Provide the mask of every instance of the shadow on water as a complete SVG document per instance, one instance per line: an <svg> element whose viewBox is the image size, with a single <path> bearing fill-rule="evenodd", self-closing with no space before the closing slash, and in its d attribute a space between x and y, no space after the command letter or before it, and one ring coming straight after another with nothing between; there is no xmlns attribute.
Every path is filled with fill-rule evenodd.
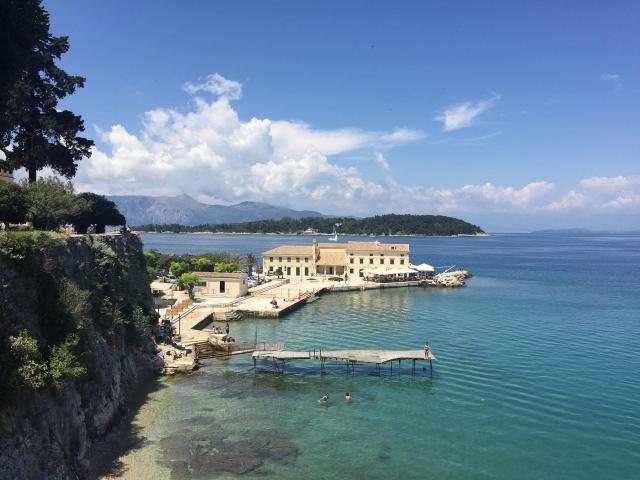
<svg viewBox="0 0 640 480"><path fill-rule="evenodd" d="M90 478L95 479L105 477L118 477L125 475L125 467L120 458L130 452L145 447L146 440L141 431L142 429L134 424L134 418L141 408L149 399L152 394L166 387L161 381L159 377L150 374L147 378L141 379L137 386L127 391L127 399L122 409L122 413L118 421L104 438L94 442L89 452L90 466Z"/></svg>

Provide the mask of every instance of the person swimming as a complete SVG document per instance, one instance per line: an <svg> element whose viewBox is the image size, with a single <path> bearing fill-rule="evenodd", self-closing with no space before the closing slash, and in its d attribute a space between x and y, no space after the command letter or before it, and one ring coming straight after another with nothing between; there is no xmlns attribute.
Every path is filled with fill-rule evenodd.
<svg viewBox="0 0 640 480"><path fill-rule="evenodd" d="M345 401L351 401L352 399L352 398L349 393L350 392L346 392L345 397L344 396Z"/></svg>
<svg viewBox="0 0 640 480"><path fill-rule="evenodd" d="M319 401L322 402L327 403L329 400L329 394L325 392Z"/></svg>

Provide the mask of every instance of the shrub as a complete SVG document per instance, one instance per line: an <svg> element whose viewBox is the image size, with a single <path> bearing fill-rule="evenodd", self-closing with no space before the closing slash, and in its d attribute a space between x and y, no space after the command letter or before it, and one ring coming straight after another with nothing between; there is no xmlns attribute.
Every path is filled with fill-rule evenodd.
<svg viewBox="0 0 640 480"><path fill-rule="evenodd" d="M9 337L10 347L12 353L18 364L17 372L19 379L23 384L35 389L43 388L49 376L47 366L43 359L36 339L32 337L26 329L20 331L16 337Z"/></svg>
<svg viewBox="0 0 640 480"><path fill-rule="evenodd" d="M20 186L12 182L6 182L0 181L0 220L9 223L24 223L27 211L27 198L25 190Z"/></svg>
<svg viewBox="0 0 640 480"><path fill-rule="evenodd" d="M186 289L190 298L192 299L194 298L193 291L195 287L199 280L198 276L192 273L184 273L177 279L176 284L182 289Z"/></svg>
<svg viewBox="0 0 640 480"><path fill-rule="evenodd" d="M104 233L106 225L112 226L123 225L126 223L125 217L118 210L114 202L109 200L103 196L94 193L87 192L79 194L76 198L81 206L75 214L70 216L70 222L74 224L78 233L86 233L88 227L92 224L96 224L96 233Z"/></svg>
<svg viewBox="0 0 640 480"><path fill-rule="evenodd" d="M215 267L214 272L235 272L239 270L239 264L237 263L219 263L215 265Z"/></svg>
<svg viewBox="0 0 640 480"><path fill-rule="evenodd" d="M336 281L340 282L344 280L342 277L337 276L333 276L328 278L329 281Z"/></svg>
<svg viewBox="0 0 640 480"><path fill-rule="evenodd" d="M69 222L78 212L87 207L87 201L74 196L72 182L63 182L55 177L38 178L37 182L20 184L26 190L27 204L26 220L33 222L35 228L39 229L54 230L65 223Z"/></svg>
<svg viewBox="0 0 640 480"><path fill-rule="evenodd" d="M79 342L79 337L75 334L71 334L63 344L52 346L49 362L49 373L54 380L60 380L64 378L75 378L85 373L86 369L80 365L77 361L74 351Z"/></svg>
<svg viewBox="0 0 640 480"><path fill-rule="evenodd" d="M188 270L188 264L185 262L180 261L176 262L172 262L170 268L171 273L177 277L178 277L187 272Z"/></svg>

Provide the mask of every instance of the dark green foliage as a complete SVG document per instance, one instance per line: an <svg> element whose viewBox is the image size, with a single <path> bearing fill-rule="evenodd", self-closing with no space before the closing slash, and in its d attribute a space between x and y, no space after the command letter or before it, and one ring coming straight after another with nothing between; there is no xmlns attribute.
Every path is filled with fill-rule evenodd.
<svg viewBox="0 0 640 480"><path fill-rule="evenodd" d="M4 306L0 311L0 399L21 388L44 388L50 383L80 376L96 367L92 353L99 344L140 345L148 339L157 316L152 309L149 296L145 301L144 292L136 292L129 280L130 261L142 267L144 262L139 241L134 236L127 239L122 253L122 237L100 237L90 236L65 239L63 235L41 232L10 232L0 237L0 266L16 272L4 287L4 302L12 292L12 281L21 289L28 288L31 308L29 330L15 331L13 314L8 313ZM84 260L71 266L67 260L80 255ZM70 248L74 250L73 256L68 257ZM60 262L60 256L68 258Z"/></svg>
<svg viewBox="0 0 640 480"><path fill-rule="evenodd" d="M6 223L21 223L25 222L28 205L26 191L17 184L10 182L0 182L0 221L4 221Z"/></svg>
<svg viewBox="0 0 640 480"><path fill-rule="evenodd" d="M170 268L170 272L177 277L178 277L185 273L189 271L189 264L185 262L181 261L173 261L175 262L171 262Z"/></svg>
<svg viewBox="0 0 640 480"><path fill-rule="evenodd" d="M214 271L217 272L234 272L238 271L240 267L238 263L219 263L215 265Z"/></svg>
<svg viewBox="0 0 640 480"><path fill-rule="evenodd" d="M74 378L82 375L86 372L86 368L82 366L78 363L75 351L79 343L79 336L76 334L71 334L64 342L58 345L54 345L51 349L49 364L49 372L52 379L58 381L67 378Z"/></svg>
<svg viewBox="0 0 640 480"><path fill-rule="evenodd" d="M10 350L17 364L17 378L16 383L25 385L35 389L41 388L45 385L49 375L46 363L44 361L36 339L32 337L26 329L22 329L15 337L9 337Z"/></svg>
<svg viewBox="0 0 640 480"><path fill-rule="evenodd" d="M236 223L204 225L190 227L178 225L147 225L135 227L139 231L150 231L197 232L202 231L232 233L301 233L307 228L314 228L320 233L331 234L336 224L340 224L339 233L354 235L412 235L441 236L484 233L480 227L452 217L428 215L404 215L390 214L358 219L350 217L312 217L300 219L283 218L279 220L270 220Z"/></svg>
<svg viewBox="0 0 640 480"><path fill-rule="evenodd" d="M190 298L192 299L194 298L193 291L195 287L199 280L198 276L192 273L184 273L177 279L176 283L180 289L186 289Z"/></svg>
<svg viewBox="0 0 640 480"><path fill-rule="evenodd" d="M2 58L0 100L0 149L6 157L6 164L12 169L27 168L30 183L36 180L37 171L48 166L69 179L75 175L78 161L91 155L92 141L78 135L85 128L81 117L58 107L58 101L84 86L84 77L69 75L55 64L69 48L68 37L55 37L49 33L49 17L39 1L3 0L0 4L0 41L0 51L9 58Z"/></svg>
<svg viewBox="0 0 640 480"><path fill-rule="evenodd" d="M70 223L74 223L77 233L86 233L88 227L92 224L96 225L96 233L104 233L106 225L112 226L123 225L126 223L125 217L119 212L114 202L101 195L87 192L77 195L79 199L84 201L87 204L75 214L70 217Z"/></svg>
<svg viewBox="0 0 640 480"><path fill-rule="evenodd" d="M247 267L249 276L252 276L253 269L256 264L258 260L256 256L250 253L248 254L247 254L243 260L243 262Z"/></svg>
<svg viewBox="0 0 640 480"><path fill-rule="evenodd" d="M27 208L26 219L32 222L35 229L53 230L71 221L74 216L87 207L87 202L83 199L74 196L72 182L63 182L55 177L46 177L29 184L23 183L22 187L26 192L28 204Z"/></svg>

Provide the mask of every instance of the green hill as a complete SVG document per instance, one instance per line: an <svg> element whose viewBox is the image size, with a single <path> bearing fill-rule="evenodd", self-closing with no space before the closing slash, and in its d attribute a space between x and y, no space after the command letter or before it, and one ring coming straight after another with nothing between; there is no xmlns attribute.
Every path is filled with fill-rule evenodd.
<svg viewBox="0 0 640 480"><path fill-rule="evenodd" d="M337 230L340 234L363 235L413 235L436 236L467 235L484 234L483 230L477 226L456 218L446 216L426 215L405 215L389 214L363 218L341 217L309 217L298 219L294 219L286 217L279 220L266 220L235 223L212 224L195 226L185 226L173 224L157 225L145 225L134 228L140 231L206 232L234 233L271 233L298 234L309 228L313 229L320 233L330 234L337 224Z"/></svg>

